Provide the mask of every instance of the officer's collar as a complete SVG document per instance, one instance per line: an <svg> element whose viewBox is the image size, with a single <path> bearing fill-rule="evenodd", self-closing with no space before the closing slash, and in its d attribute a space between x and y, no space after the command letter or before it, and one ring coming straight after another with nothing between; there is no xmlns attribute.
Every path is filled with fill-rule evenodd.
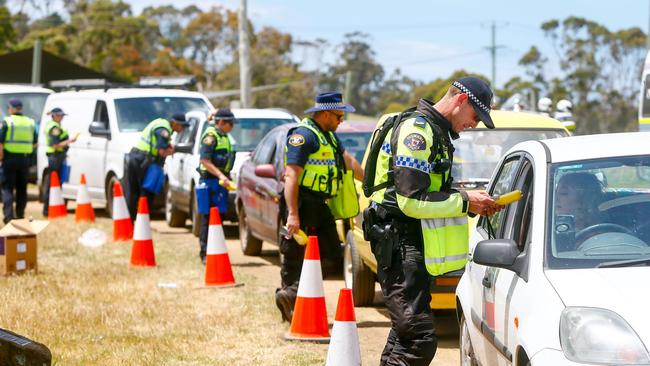
<svg viewBox="0 0 650 366"><path fill-rule="evenodd" d="M326 133L323 129L314 119L310 117L306 117L304 121L317 128L322 134L326 134Z"/></svg>
<svg viewBox="0 0 650 366"><path fill-rule="evenodd" d="M16 112L11 115L16 115L21 116L24 114L21 112Z"/></svg>
<svg viewBox="0 0 650 366"><path fill-rule="evenodd" d="M452 139L457 139L460 137L457 133L453 131L452 126L450 121L445 118L442 114L435 109L433 102L423 98L418 101L417 111L421 112L433 120L444 132L449 134Z"/></svg>

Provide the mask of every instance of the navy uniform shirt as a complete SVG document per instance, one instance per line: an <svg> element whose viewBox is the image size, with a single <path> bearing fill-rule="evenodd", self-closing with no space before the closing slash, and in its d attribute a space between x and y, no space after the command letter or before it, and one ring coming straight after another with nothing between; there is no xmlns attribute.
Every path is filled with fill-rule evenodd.
<svg viewBox="0 0 650 366"><path fill-rule="evenodd" d="M209 160L218 168L223 169L227 165L229 156L228 151L224 149L216 150L215 152L215 146L217 143L216 137L211 134L207 134L209 135L204 136L201 142L200 151L200 159L204 159ZM219 129L216 129L221 138L229 138L226 134L222 133Z"/></svg>
<svg viewBox="0 0 650 366"><path fill-rule="evenodd" d="M6 139L6 135L8 128L6 121L5 122L3 118L1 121L0 119L0 143L4 143ZM36 125L34 131L33 143L36 144L38 140L38 132L36 129ZM14 115L22 115L22 113L17 113Z"/></svg>
<svg viewBox="0 0 650 366"><path fill-rule="evenodd" d="M49 132L48 136L49 146L53 146L63 141L69 140L69 136L64 137L66 138L61 138L62 132L63 132L61 128L59 127L53 127ZM67 151L68 147L68 146L64 147Z"/></svg>
<svg viewBox="0 0 650 366"><path fill-rule="evenodd" d="M296 165L302 167L305 165L308 159L309 155L317 151L320 145L317 137L309 128L300 126L296 128L288 135L287 142L286 165ZM345 150L337 136L338 149L342 155Z"/></svg>
<svg viewBox="0 0 650 366"><path fill-rule="evenodd" d="M170 147L171 136L168 130L162 127L160 127L154 130L154 134L156 135L156 139L157 145L153 148L158 149L166 149Z"/></svg>

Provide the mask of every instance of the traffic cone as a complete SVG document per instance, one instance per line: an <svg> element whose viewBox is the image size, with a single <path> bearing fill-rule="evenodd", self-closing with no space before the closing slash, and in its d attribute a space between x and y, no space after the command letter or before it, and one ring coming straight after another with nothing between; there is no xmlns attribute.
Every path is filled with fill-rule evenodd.
<svg viewBox="0 0 650 366"><path fill-rule="evenodd" d="M348 288L343 288L340 291L334 325L332 329L332 335L328 351L326 366L356 366L361 365L361 359L357 328L353 302L352 290Z"/></svg>
<svg viewBox="0 0 650 366"><path fill-rule="evenodd" d="M209 224L207 242L205 276L205 287L233 287L238 285L235 282L229 257L226 246L225 238L221 222L219 211L217 207L210 208Z"/></svg>
<svg viewBox="0 0 650 366"><path fill-rule="evenodd" d="M48 207L48 219L52 219L56 218L65 217L67 213L65 203L63 198L58 174L55 170L50 173L50 189Z"/></svg>
<svg viewBox="0 0 650 366"><path fill-rule="evenodd" d="M285 340L300 340L305 341L328 342L330 338L327 319L327 314L324 293L320 259L318 240L317 236L309 236L304 258L293 316L289 333L285 335Z"/></svg>
<svg viewBox="0 0 650 366"><path fill-rule="evenodd" d="M115 182L113 189L113 203L112 207L113 219L113 241L127 241L132 239L133 235L133 226L122 190L121 184L119 182Z"/></svg>
<svg viewBox="0 0 650 366"><path fill-rule="evenodd" d="M88 191L87 186L85 174L82 173L79 188L77 192L76 203L75 215L75 219L77 223L82 222L95 222L95 216Z"/></svg>
<svg viewBox="0 0 650 366"><path fill-rule="evenodd" d="M133 241L130 264L135 267L152 267L156 265L149 215L148 205L146 197L143 196L139 198L137 215L135 223L135 229L133 235Z"/></svg>

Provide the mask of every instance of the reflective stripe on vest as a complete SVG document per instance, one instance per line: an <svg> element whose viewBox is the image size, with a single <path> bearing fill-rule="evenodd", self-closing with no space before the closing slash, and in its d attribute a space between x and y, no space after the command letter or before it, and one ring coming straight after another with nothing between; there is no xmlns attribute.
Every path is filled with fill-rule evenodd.
<svg viewBox="0 0 650 366"><path fill-rule="evenodd" d="M225 166L221 167L217 166L224 174L228 174L232 169L234 161L234 154L232 145L229 137L227 134L223 135L219 132L215 126L211 125L206 128L201 137L201 142L209 134L213 135L216 140L214 147L213 153L219 150L226 150L228 160ZM208 171L203 164L200 164L199 171Z"/></svg>
<svg viewBox="0 0 650 366"><path fill-rule="evenodd" d="M135 148L142 151L150 153L154 157L158 155L157 142L157 137L154 131L159 128L165 128L171 136L172 132L170 123L165 119L160 118L155 120L154 120L147 125L143 131L139 140L135 143Z"/></svg>
<svg viewBox="0 0 650 366"><path fill-rule="evenodd" d="M342 174L337 167L335 155L337 145L333 146L329 144L324 134L316 127L312 123L309 119L304 119L299 125L307 128L314 133L319 142L319 149L315 152L309 155L301 175L298 181L299 186L304 187L313 191L325 194L331 197L337 195L341 182ZM336 145L336 137L329 131L331 142ZM286 147L285 149L285 166L286 164Z"/></svg>
<svg viewBox="0 0 650 366"><path fill-rule="evenodd" d="M47 148L46 153L65 152L65 147L58 148L54 148L51 142L49 137L50 133L53 128L58 127L61 131L60 137L60 141L65 140L68 136L68 132L61 127L60 124L52 120L48 122L45 128L45 132L47 137Z"/></svg>
<svg viewBox="0 0 650 366"><path fill-rule="evenodd" d="M13 115L5 118L5 122L7 123L7 129L3 148L11 153L28 154L32 154L33 150L35 123L32 119L21 115Z"/></svg>
<svg viewBox="0 0 650 366"><path fill-rule="evenodd" d="M468 243L469 231L467 216L421 220L422 233L424 242L424 259L427 270L431 275L436 276L463 268L467 262L469 249Z"/></svg>

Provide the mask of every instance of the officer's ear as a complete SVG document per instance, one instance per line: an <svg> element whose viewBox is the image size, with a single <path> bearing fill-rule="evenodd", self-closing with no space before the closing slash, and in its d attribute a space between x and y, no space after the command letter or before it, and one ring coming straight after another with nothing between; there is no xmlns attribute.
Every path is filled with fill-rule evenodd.
<svg viewBox="0 0 650 366"><path fill-rule="evenodd" d="M459 106L468 101L468 95L465 93L460 93L457 95L457 99L456 99L458 104L457 105Z"/></svg>

